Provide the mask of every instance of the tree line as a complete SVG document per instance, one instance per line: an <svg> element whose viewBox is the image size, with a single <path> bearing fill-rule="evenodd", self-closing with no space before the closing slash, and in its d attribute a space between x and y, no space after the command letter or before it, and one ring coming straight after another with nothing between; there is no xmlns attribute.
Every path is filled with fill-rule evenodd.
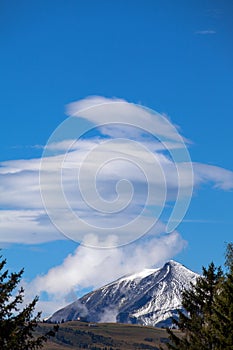
<svg viewBox="0 0 233 350"><path fill-rule="evenodd" d="M171 329L167 329L170 341L166 346L168 349L177 350L233 350L233 243L229 243L226 248L225 259L225 273L221 267L216 267L212 261L207 268L203 267L203 274L197 279L196 284L191 284L190 289L184 291L182 301L183 311L179 311L178 319L173 319L173 323L177 329L181 331L181 333L175 331Z"/></svg>

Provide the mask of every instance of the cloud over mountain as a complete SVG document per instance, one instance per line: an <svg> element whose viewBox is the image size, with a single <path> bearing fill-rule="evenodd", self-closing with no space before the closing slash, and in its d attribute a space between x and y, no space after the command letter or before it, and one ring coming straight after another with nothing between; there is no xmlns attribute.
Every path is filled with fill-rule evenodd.
<svg viewBox="0 0 233 350"><path fill-rule="evenodd" d="M0 242L32 244L65 239L65 236L83 244L77 247L76 251L64 259L63 263L49 270L47 274L35 278L27 287L28 295L38 294L47 295L48 300L41 300L39 305L46 305L48 312L67 303L67 300L83 293L86 289L97 288L125 274L148 267L156 266L169 259L182 250L187 245L175 228L183 218L188 207L193 188L197 192L202 183L227 191L233 189L233 172L214 165L191 162L187 148L190 142L179 134L175 125L171 121L148 109L122 100L93 97L74 103L67 107L68 114L72 116L60 126L44 148L43 160L36 158L5 161L0 164L0 205L6 209L1 211L0 232ZM167 218L171 219L172 229L168 229ZM110 247L110 249L95 249L95 247Z"/></svg>

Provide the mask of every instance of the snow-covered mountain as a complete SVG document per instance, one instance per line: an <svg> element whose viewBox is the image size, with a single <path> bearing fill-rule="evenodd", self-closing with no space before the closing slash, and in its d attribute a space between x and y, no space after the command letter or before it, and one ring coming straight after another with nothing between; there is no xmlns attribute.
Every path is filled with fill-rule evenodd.
<svg viewBox="0 0 233 350"><path fill-rule="evenodd" d="M59 310L52 315L49 320L51 322L58 322L78 319L83 318L91 322L116 322L137 324L155 326L163 326L171 324L171 317L177 316L177 310L181 308L182 290L190 287L190 281L194 283L198 275L177 262L172 260L164 264L163 268L153 269L146 269L138 273L123 277L111 283L85 295L76 301L62 309Z"/></svg>

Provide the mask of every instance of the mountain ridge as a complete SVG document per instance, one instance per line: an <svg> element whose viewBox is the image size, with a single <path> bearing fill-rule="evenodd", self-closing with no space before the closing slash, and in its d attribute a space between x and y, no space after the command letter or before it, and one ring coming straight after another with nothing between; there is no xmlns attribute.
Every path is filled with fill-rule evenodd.
<svg viewBox="0 0 233 350"><path fill-rule="evenodd" d="M167 326L171 325L171 317L177 317L177 310L182 309L181 301L182 301L182 290L189 288L191 282L195 283L196 278L200 276L183 265L173 260L169 260L161 268L147 269L132 274L126 275L108 284L88 293L74 302L55 312L48 320L50 322L58 322L82 319L92 322L113 322L137 324L151 326Z"/></svg>

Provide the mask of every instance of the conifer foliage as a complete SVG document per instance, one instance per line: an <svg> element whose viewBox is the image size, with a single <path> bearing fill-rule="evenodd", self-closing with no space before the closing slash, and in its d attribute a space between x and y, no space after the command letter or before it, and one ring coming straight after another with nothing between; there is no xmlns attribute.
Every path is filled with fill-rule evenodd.
<svg viewBox="0 0 233 350"><path fill-rule="evenodd" d="M216 298L213 321L216 340L217 345L216 349L221 350L228 350L233 349L233 243L228 244L226 251L226 260L225 264L227 271L224 281L220 287L218 292Z"/></svg>
<svg viewBox="0 0 233 350"><path fill-rule="evenodd" d="M21 309L24 297L24 290L21 286L18 291L15 291L22 277L23 269L17 273L11 273L7 270L5 270L6 260L0 256L0 350L29 350L40 349L48 338L55 335L57 328L42 336L36 337L34 332L40 319L40 313L35 314L37 315L33 317L34 310L38 299L36 296L34 300L25 307Z"/></svg>
<svg viewBox="0 0 233 350"><path fill-rule="evenodd" d="M221 267L216 267L212 262L207 269L203 267L203 275L197 279L196 285L192 284L190 289L184 291L182 304L184 311L180 311L178 320L174 319L172 320L181 333L177 333L170 329L167 329L171 343L167 344L168 349L179 350L233 350L233 243L228 243L226 251L226 262L227 272L224 274Z"/></svg>

